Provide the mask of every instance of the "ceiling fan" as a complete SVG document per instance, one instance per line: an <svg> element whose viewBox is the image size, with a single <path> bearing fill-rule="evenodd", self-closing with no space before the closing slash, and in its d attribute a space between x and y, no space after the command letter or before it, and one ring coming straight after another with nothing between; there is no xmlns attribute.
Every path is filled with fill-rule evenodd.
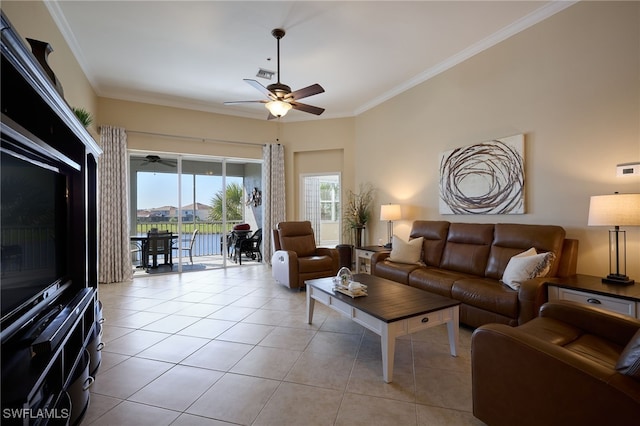
<svg viewBox="0 0 640 426"><path fill-rule="evenodd" d="M318 83L292 92L290 87L280 82L280 40L285 34L285 29L273 29L271 33L277 41L277 71L278 79L277 83L271 84L266 87L255 80L247 79L243 80L264 94L269 99L248 101L238 101L224 102L225 105L244 103L264 103L269 112L268 120L283 117L290 109L294 109L305 112L317 115L321 115L326 109L298 102L298 100L317 94L323 93L324 89Z"/></svg>
<svg viewBox="0 0 640 426"><path fill-rule="evenodd" d="M148 164L160 164L171 167L176 167L176 163L172 161L165 160L160 157L156 155L147 155L143 161L141 162L141 166L144 166Z"/></svg>

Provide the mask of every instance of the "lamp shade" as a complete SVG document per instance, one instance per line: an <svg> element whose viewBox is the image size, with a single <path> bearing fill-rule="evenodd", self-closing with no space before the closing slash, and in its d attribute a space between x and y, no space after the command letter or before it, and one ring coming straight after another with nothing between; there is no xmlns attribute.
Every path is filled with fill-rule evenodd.
<svg viewBox="0 0 640 426"><path fill-rule="evenodd" d="M265 106L270 112L273 116L277 117L281 117L285 116L292 107L290 103L278 100L266 102Z"/></svg>
<svg viewBox="0 0 640 426"><path fill-rule="evenodd" d="M381 221L392 221L401 219L401 208L399 204L388 204L384 205L381 205L380 218Z"/></svg>
<svg viewBox="0 0 640 426"><path fill-rule="evenodd" d="M590 204L588 222L589 226L640 226L640 194L612 194L608 195L591 196L590 200Z"/></svg>

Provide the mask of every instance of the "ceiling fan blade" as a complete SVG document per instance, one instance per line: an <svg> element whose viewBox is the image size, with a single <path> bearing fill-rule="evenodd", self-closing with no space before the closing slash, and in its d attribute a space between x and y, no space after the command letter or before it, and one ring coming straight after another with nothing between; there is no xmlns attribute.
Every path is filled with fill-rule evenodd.
<svg viewBox="0 0 640 426"><path fill-rule="evenodd" d="M326 109L310 105L297 102L290 102L293 108L294 109L305 112L317 115L321 115L325 110Z"/></svg>
<svg viewBox="0 0 640 426"><path fill-rule="evenodd" d="M268 89L260 83L258 81L250 79L244 79L244 81L248 83L250 85L255 88L266 96L273 100L277 99L276 95L274 94Z"/></svg>
<svg viewBox="0 0 640 426"><path fill-rule="evenodd" d="M270 101L266 100L250 100L248 101L226 101L225 100L224 105L229 105L247 103L266 103Z"/></svg>
<svg viewBox="0 0 640 426"><path fill-rule="evenodd" d="M313 84L313 85L297 90L284 97L287 99L291 99L296 100L311 96L322 93L325 91L319 84Z"/></svg>

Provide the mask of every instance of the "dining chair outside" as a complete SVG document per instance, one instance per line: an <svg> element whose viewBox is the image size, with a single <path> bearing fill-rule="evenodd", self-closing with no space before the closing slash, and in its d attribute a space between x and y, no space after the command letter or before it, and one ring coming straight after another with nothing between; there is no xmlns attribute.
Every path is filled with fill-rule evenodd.
<svg viewBox="0 0 640 426"><path fill-rule="evenodd" d="M196 238L197 233L198 235L198 229L194 229L190 239L189 239L187 244L183 245L179 248L181 252L188 252L189 254L190 263L193 264L193 258L192 260L193 250L194 245ZM178 248L173 248L177 250Z"/></svg>
<svg viewBox="0 0 640 426"><path fill-rule="evenodd" d="M243 253L248 257L259 262L263 261L262 260L262 254L260 249L262 241L262 229L260 228L254 232L251 236L240 241L239 254L238 252L240 266L242 263L242 255Z"/></svg>
<svg viewBox="0 0 640 426"><path fill-rule="evenodd" d="M158 266L157 258L160 254L163 258L163 263L173 266L171 252L172 248L171 239L166 237L172 234L167 230L159 230L156 232L150 232L147 234L148 238L148 251L147 255L152 257L152 261L151 264L154 268Z"/></svg>
<svg viewBox="0 0 640 426"><path fill-rule="evenodd" d="M143 252L141 243L136 241L131 241L130 246L131 260L133 265L138 268L142 267L146 264L143 261Z"/></svg>

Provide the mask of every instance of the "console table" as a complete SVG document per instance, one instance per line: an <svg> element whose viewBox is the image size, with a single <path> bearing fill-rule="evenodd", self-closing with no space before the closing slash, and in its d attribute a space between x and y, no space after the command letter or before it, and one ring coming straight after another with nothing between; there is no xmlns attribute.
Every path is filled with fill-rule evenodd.
<svg viewBox="0 0 640 426"><path fill-rule="evenodd" d="M548 297L549 301L560 300L564 300L593 305L615 312L631 316L640 319L640 284L628 285L627 286L603 283L601 277L580 274L569 277L557 278L552 279L547 282L548 290Z"/></svg>

